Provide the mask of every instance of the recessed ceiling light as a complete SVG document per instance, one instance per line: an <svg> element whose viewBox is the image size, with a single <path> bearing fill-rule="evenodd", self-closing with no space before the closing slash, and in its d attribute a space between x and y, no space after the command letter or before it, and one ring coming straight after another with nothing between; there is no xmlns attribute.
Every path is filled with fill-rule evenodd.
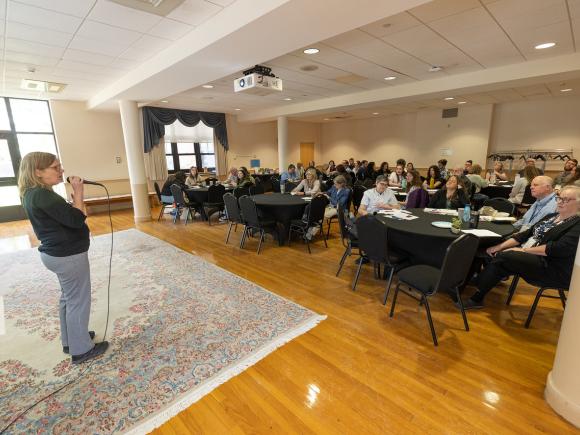
<svg viewBox="0 0 580 435"><path fill-rule="evenodd" d="M392 76L383 77L385 78L383 79L388 81L396 79L398 77Z"/></svg>
<svg viewBox="0 0 580 435"><path fill-rule="evenodd" d="M443 68L440 66L438 66L434 65L430 67L428 71L431 72L438 72L442 70Z"/></svg>
<svg viewBox="0 0 580 435"><path fill-rule="evenodd" d="M284 98L284 101L292 101L292 98L286 97L288 98Z"/></svg>
<svg viewBox="0 0 580 435"><path fill-rule="evenodd" d="M539 49L538 50L550 48L555 46L557 44L554 42L546 42L548 43L543 43L535 46L535 49Z"/></svg>
<svg viewBox="0 0 580 435"><path fill-rule="evenodd" d="M371 114L375 115L379 115L379 112L374 112Z"/></svg>
<svg viewBox="0 0 580 435"><path fill-rule="evenodd" d="M207 84L205 85L204 85L201 87L208 89L213 89L214 87L213 85Z"/></svg>
<svg viewBox="0 0 580 435"><path fill-rule="evenodd" d="M236 111L240 111L242 109L238 108L233 109Z"/></svg>
<svg viewBox="0 0 580 435"><path fill-rule="evenodd" d="M444 100L447 101L454 100L454 97L445 97Z"/></svg>
<svg viewBox="0 0 580 435"><path fill-rule="evenodd" d="M331 120L328 118L324 118L324 122L325 121Z"/></svg>
<svg viewBox="0 0 580 435"><path fill-rule="evenodd" d="M316 48L308 48L303 51L305 55L306 54L315 54L319 53L320 50Z"/></svg>
<svg viewBox="0 0 580 435"><path fill-rule="evenodd" d="M460 101L456 104L465 104L468 102L464 101Z"/></svg>
<svg viewBox="0 0 580 435"><path fill-rule="evenodd" d="M170 101L166 100L163 100L160 102L164 103L168 103Z"/></svg>
<svg viewBox="0 0 580 435"><path fill-rule="evenodd" d="M566 89L561 89L560 92L569 92L573 90L572 88L564 88Z"/></svg>

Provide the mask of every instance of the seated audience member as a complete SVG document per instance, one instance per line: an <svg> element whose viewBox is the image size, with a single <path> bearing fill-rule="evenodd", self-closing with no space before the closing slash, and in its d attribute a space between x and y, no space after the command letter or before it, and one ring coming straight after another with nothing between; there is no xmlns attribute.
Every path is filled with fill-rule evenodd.
<svg viewBox="0 0 580 435"><path fill-rule="evenodd" d="M336 177L337 176L342 176L345 178L347 186L350 188L353 186L353 180L351 174L347 171L345 166L341 164L338 164L336 168L336 172L334 173L332 178Z"/></svg>
<svg viewBox="0 0 580 435"><path fill-rule="evenodd" d="M375 167L375 163L375 161L368 162L365 172L364 178L367 179L374 181L379 174L376 172Z"/></svg>
<svg viewBox="0 0 580 435"><path fill-rule="evenodd" d="M350 191L347 187L345 178L342 176L338 176L334 178L334 184L330 189L323 193L325 195L328 197L330 202L325 211L325 218L328 219L338 215L337 208L338 204L346 208Z"/></svg>
<svg viewBox="0 0 580 435"><path fill-rule="evenodd" d="M565 186L556 198L557 204L557 213L552 213L546 216L525 231L519 232L509 239L497 245L487 248L486 253L494 258L490 262L477 277L477 292L464 302L465 308L477 309L483 307L483 301L487 293L492 289L505 277L516 274L520 275L526 282L536 282L560 288L569 288L580 232L580 217L578 216L580 208L580 188L576 186Z"/></svg>
<svg viewBox="0 0 580 435"><path fill-rule="evenodd" d="M508 176L505 172L503 167L503 163L499 161L495 161L493 171L489 171L486 175L486 181L491 182L492 179L493 181L493 176L495 176L495 180L503 181L507 181L508 180Z"/></svg>
<svg viewBox="0 0 580 435"><path fill-rule="evenodd" d="M288 167L287 171L282 173L280 177L280 181L281 183L285 183L288 181L292 182L296 182L299 181L299 176L296 170L296 169L295 165L291 164Z"/></svg>
<svg viewBox="0 0 580 435"><path fill-rule="evenodd" d="M439 167L435 165L429 166L427 177L422 185L427 189L437 189L443 186L444 180L440 177Z"/></svg>
<svg viewBox="0 0 580 435"><path fill-rule="evenodd" d="M326 175L329 176L336 171L336 166L334 160L330 160L328 164L328 168L326 170Z"/></svg>
<svg viewBox="0 0 580 435"><path fill-rule="evenodd" d="M467 176L472 184L476 186L475 193L479 193L483 187L488 187L489 183L481 177L482 169L480 165L477 164L470 166Z"/></svg>
<svg viewBox="0 0 580 435"><path fill-rule="evenodd" d="M440 159L437 164L440 171L440 175L442 179L446 181L449 176L450 175L448 170L446 168L447 163L448 163L446 159Z"/></svg>
<svg viewBox="0 0 580 435"><path fill-rule="evenodd" d="M530 187L532 196L537 199L536 200L522 218L513 224L517 229L526 230L535 224L547 215L556 212L556 203L555 194L553 190L553 181L551 177L541 175L534 178L531 183Z"/></svg>
<svg viewBox="0 0 580 435"><path fill-rule="evenodd" d="M460 166L458 166L453 169L453 175L457 176L459 180L460 189L462 187L468 199L472 196L471 195L472 184L468 177L464 174L464 168Z"/></svg>
<svg viewBox="0 0 580 435"><path fill-rule="evenodd" d="M250 188L248 187L253 186L256 184L254 179L249 173L249 172L246 167L240 167L238 171L238 182L237 187L246 188Z"/></svg>
<svg viewBox="0 0 580 435"><path fill-rule="evenodd" d="M575 169L579 162L575 159L570 159L565 162L563 172L557 176L554 180L554 184L562 186L568 183L568 179L574 175Z"/></svg>
<svg viewBox="0 0 580 435"><path fill-rule="evenodd" d="M189 171L189 172L185 181L185 184L189 187L197 186L198 185L202 183L203 181L202 177L200 177L198 170L196 166L192 166Z"/></svg>
<svg viewBox="0 0 580 435"><path fill-rule="evenodd" d="M366 175L366 171L368 163L368 161L363 159L360 163L359 167L355 173L356 174L356 178L357 180L364 181Z"/></svg>
<svg viewBox="0 0 580 435"><path fill-rule="evenodd" d="M310 161L305 171L312 169L316 171L317 177L318 178L322 177L323 175L322 171L316 167L315 161Z"/></svg>
<svg viewBox="0 0 580 435"><path fill-rule="evenodd" d="M376 179L376 186L372 189L367 189L364 193L358 212L359 215L363 216L370 213L371 214L380 210L399 209L400 205L397 200L392 190L388 189L388 183L385 176L380 175Z"/></svg>
<svg viewBox="0 0 580 435"><path fill-rule="evenodd" d="M408 172L406 176L407 184L407 189L406 187L407 195L405 204L405 208L424 208L428 205L429 201L429 195L423 186L420 175L418 171L413 170Z"/></svg>
<svg viewBox="0 0 580 435"><path fill-rule="evenodd" d="M540 175L538 169L532 166L524 168L524 176L517 179L513 186L508 199L511 202L515 204L521 204L523 198L525 193L526 187L531 184L532 180L536 177Z"/></svg>
<svg viewBox="0 0 580 435"><path fill-rule="evenodd" d="M401 187L402 185L402 181L405 175L404 174L404 166L402 165L397 164L395 171L390 174L388 178L388 185L391 187Z"/></svg>
<svg viewBox="0 0 580 435"><path fill-rule="evenodd" d="M401 165L404 169L406 166L406 160L402 158L400 158L396 161L396 165Z"/></svg>
<svg viewBox="0 0 580 435"><path fill-rule="evenodd" d="M529 166L536 167L536 160L533 158L528 158L527 157L525 166ZM544 171L538 168L537 168L540 173L540 175L544 175ZM523 175L523 169L518 172L521 178Z"/></svg>
<svg viewBox="0 0 580 435"><path fill-rule="evenodd" d="M186 190L188 186L186 185L185 181L186 177L184 172L180 171L173 174L169 175L163 186L161 190L162 200L166 202L173 202L174 199L171 190L171 185L176 184L180 186L182 190Z"/></svg>
<svg viewBox="0 0 580 435"><path fill-rule="evenodd" d="M314 196L320 192L320 181L316 177L316 172L310 168L306 173L306 178L300 182L300 184L292 190L292 194L293 193L300 196Z"/></svg>
<svg viewBox="0 0 580 435"><path fill-rule="evenodd" d="M467 160L464 165L463 172L464 175L466 175L470 172L469 171L473 164L473 161L471 160Z"/></svg>
<svg viewBox="0 0 580 435"><path fill-rule="evenodd" d="M408 162L406 166L406 172L404 173L415 170L414 165L412 162Z"/></svg>
<svg viewBox="0 0 580 435"><path fill-rule="evenodd" d="M566 181L565 185L573 185L580 186L580 167L576 166L572 172L571 176L567 178L567 183Z"/></svg>
<svg viewBox="0 0 580 435"><path fill-rule="evenodd" d="M238 180L238 169L234 167L233 167L231 168L230 168L228 176L225 181L226 184L229 184L233 186L237 186Z"/></svg>
<svg viewBox="0 0 580 435"><path fill-rule="evenodd" d="M390 171L388 162L382 162L379 169L378 174L379 175L383 175L387 177L390 175L391 171Z"/></svg>
<svg viewBox="0 0 580 435"><path fill-rule="evenodd" d="M460 181L458 176L452 175L448 179L444 188L438 191L432 196L428 205L429 208L446 209L452 209L456 210L465 206L469 201L464 189L460 188Z"/></svg>
<svg viewBox="0 0 580 435"><path fill-rule="evenodd" d="M301 162L297 162L296 167L296 173L298 174L298 178L302 180L305 176L305 169L302 163Z"/></svg>
<svg viewBox="0 0 580 435"><path fill-rule="evenodd" d="M350 157L352 158L349 158L348 163L349 168L350 166L351 172L353 168L354 170L355 165L355 161L354 158Z"/></svg>

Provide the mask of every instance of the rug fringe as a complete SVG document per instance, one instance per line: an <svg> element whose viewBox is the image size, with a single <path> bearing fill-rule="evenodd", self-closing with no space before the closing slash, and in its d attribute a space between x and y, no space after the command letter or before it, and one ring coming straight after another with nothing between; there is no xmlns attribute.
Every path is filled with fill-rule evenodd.
<svg viewBox="0 0 580 435"><path fill-rule="evenodd" d="M230 379L236 376L258 362L277 349L299 336L307 332L316 326L328 317L323 315L315 315L307 320L301 325L281 335L255 352L234 365L223 370L214 377L206 381L189 394L187 393L182 397L155 415L147 419L125 433L129 435L147 434L160 426L196 402L216 388Z"/></svg>

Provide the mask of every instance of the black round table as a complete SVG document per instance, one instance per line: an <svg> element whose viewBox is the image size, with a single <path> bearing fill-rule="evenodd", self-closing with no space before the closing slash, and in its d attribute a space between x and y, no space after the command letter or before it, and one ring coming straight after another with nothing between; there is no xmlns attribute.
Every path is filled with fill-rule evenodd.
<svg viewBox="0 0 580 435"><path fill-rule="evenodd" d="M202 206L203 202L208 202L208 196L209 186L202 186L200 187L191 187L185 191L188 198L190 202L196 204L196 208L200 213L203 220L208 220L205 210ZM227 193L233 191L233 187L229 186L224 186Z"/></svg>
<svg viewBox="0 0 580 435"><path fill-rule="evenodd" d="M409 257L413 264L424 264L441 267L447 248L451 242L461 235L452 233L450 229L434 227L431 223L437 221L444 221L451 222L452 216L439 215L424 212L423 209L410 209L409 211L419 219L411 220L399 220L390 218L377 214L379 220L389 227L388 237L390 248ZM513 233L515 228L510 224L499 224L488 222L480 222L478 228L492 231L503 237ZM480 242L480 248L484 248L498 243L502 239L495 237L481 237Z"/></svg>
<svg viewBox="0 0 580 435"><path fill-rule="evenodd" d="M308 202L304 200L302 196L297 196L289 194L273 193L254 195L252 198L257 206L262 212L275 220L278 225L278 236L279 244L283 245L289 234L290 225L291 219L300 219Z"/></svg>
<svg viewBox="0 0 580 435"><path fill-rule="evenodd" d="M490 198L505 198L505 199L509 198L509 194L510 194L513 186L510 184L500 184L496 185L490 185L484 188L482 188L480 193L486 195Z"/></svg>

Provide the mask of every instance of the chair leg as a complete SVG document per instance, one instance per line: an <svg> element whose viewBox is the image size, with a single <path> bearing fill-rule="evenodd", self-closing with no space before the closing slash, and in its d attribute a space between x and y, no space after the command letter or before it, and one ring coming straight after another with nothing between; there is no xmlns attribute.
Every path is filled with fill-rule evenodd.
<svg viewBox="0 0 580 435"><path fill-rule="evenodd" d="M545 289L546 288L540 288L537 293L534 301L527 318L525 324L525 328L529 328L531 322L536 309L540 299Z"/></svg>
<svg viewBox="0 0 580 435"><path fill-rule="evenodd" d="M226 242L224 243L228 244L229 239L231 231L233 224L232 222L229 222L228 233L227 231Z"/></svg>
<svg viewBox="0 0 580 435"><path fill-rule="evenodd" d="M427 315L428 320L431 332L434 345L437 346L438 344L437 338L433 323L429 305L427 298L423 295L422 298L423 301L426 309Z"/></svg>
<svg viewBox="0 0 580 435"><path fill-rule="evenodd" d="M394 314L395 307L397 298L399 291L400 284L397 284L393 298L393 302L392 303L390 312L389 317L392 318Z"/></svg>
<svg viewBox="0 0 580 435"><path fill-rule="evenodd" d="M179 209L175 209L175 214L173 218L173 224L175 224L177 220L180 216L180 214Z"/></svg>
<svg viewBox="0 0 580 435"><path fill-rule="evenodd" d="M307 237L306 239L306 243L309 255L310 253L311 255L310 241Z"/></svg>
<svg viewBox="0 0 580 435"><path fill-rule="evenodd" d="M386 289L385 294L383 300L383 305L386 305L389 294L393 276L394 272L394 267L391 267L389 273L389 277L388 277Z"/></svg>
<svg viewBox="0 0 580 435"><path fill-rule="evenodd" d="M339 268L335 276L338 277L339 274L343 266L346 259L346 257L350 255L350 249L347 247L344 252L339 264Z"/></svg>
<svg viewBox="0 0 580 435"><path fill-rule="evenodd" d="M240 243L240 248L243 249L247 235L248 227L246 226L244 226L244 228Z"/></svg>
<svg viewBox="0 0 580 435"><path fill-rule="evenodd" d="M362 266L362 259L363 257L361 256L355 276L355 278L353 282L352 289L354 292L356 289L356 287L359 277Z"/></svg>
<svg viewBox="0 0 580 435"><path fill-rule="evenodd" d="M464 326L466 331L469 331L469 326L466 314L462 300L459 292L459 288L457 286L456 289L456 293L457 299L459 303L461 312L463 318Z"/></svg>
<svg viewBox="0 0 580 435"><path fill-rule="evenodd" d="M260 237L258 245L257 253L259 256L261 249L262 243L264 239L264 236L265 234L263 229L260 229Z"/></svg>
<svg viewBox="0 0 580 435"><path fill-rule="evenodd" d="M519 275L515 274L513 278L508 292L508 297L506 301L506 305L510 305L512 299L519 281Z"/></svg>
<svg viewBox="0 0 580 435"><path fill-rule="evenodd" d="M162 205L157 221L159 222L164 213L166 207L163 205Z"/></svg>
<svg viewBox="0 0 580 435"><path fill-rule="evenodd" d="M328 248L327 242L328 236L327 234L325 237L324 233L324 230L322 224L321 225L320 229L323 236L323 240L326 248Z"/></svg>
<svg viewBox="0 0 580 435"><path fill-rule="evenodd" d="M288 234L288 247L290 247L291 241L292 231L292 227L290 227Z"/></svg>
<svg viewBox="0 0 580 435"><path fill-rule="evenodd" d="M189 224L188 223L190 213L190 209L188 208L186 212L185 221L185 225Z"/></svg>
<svg viewBox="0 0 580 435"><path fill-rule="evenodd" d="M565 310L566 306L566 297L564 291L565 290L559 289L558 291L561 302L564 310Z"/></svg>
<svg viewBox="0 0 580 435"><path fill-rule="evenodd" d="M331 223L331 219L328 219L327 222L328 225L326 234L326 238L328 238L330 231ZM322 232L324 232L323 230L322 228Z"/></svg>

